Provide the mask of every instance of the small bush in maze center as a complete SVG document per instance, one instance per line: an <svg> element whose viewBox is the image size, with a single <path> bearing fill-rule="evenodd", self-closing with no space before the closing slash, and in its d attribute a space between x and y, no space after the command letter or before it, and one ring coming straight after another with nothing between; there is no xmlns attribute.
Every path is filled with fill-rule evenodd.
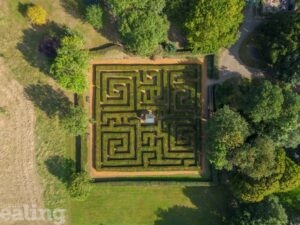
<svg viewBox="0 0 300 225"><path fill-rule="evenodd" d="M103 26L103 11L99 4L95 5L94 3L93 5L89 5L86 9L85 16L86 21L91 24L94 28L98 30L102 28Z"/></svg>
<svg viewBox="0 0 300 225"><path fill-rule="evenodd" d="M47 20L47 13L45 9L38 5L32 5L34 6L29 6L26 13L27 17L28 17L32 24L37 25L42 25L46 24Z"/></svg>

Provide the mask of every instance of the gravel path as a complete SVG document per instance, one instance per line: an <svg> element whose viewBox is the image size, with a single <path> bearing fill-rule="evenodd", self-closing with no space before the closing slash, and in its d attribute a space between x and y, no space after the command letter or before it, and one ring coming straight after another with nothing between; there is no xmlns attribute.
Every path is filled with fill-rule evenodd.
<svg viewBox="0 0 300 225"><path fill-rule="evenodd" d="M41 186L38 181L38 176L36 171L35 152L35 137L34 133L35 127L35 116L34 107L31 102L27 100L24 94L22 86L14 80L10 79L7 75L7 71L0 57L0 107L6 110L0 114L0 175L1 179L0 186L0 209L5 208L4 204L35 204L39 207L43 207L42 192ZM35 224L44 224L40 222L38 223L27 221L21 221L17 222L11 221L4 221L0 219L0 224L20 224L24 225Z"/></svg>
<svg viewBox="0 0 300 225"><path fill-rule="evenodd" d="M220 55L219 63L220 77L219 83L232 76L231 74L236 73L240 74L245 77L250 78L253 76L260 76L263 74L259 70L245 66L241 61L239 57L239 49L241 44L254 29L261 23L263 19L255 16L254 11L252 7L248 6L245 10L245 18L243 23L240 29L240 36L236 43L231 47L229 49L225 49ZM210 84L217 83L214 81L210 81Z"/></svg>

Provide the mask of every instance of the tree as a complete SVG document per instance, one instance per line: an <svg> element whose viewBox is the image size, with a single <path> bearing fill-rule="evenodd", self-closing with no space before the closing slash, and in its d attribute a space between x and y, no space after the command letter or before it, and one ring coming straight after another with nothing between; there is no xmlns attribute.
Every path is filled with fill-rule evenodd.
<svg viewBox="0 0 300 225"><path fill-rule="evenodd" d="M299 133L300 131L300 123L299 125L300 117L300 95L292 90L290 86L287 86L282 89L283 91L284 102L283 103L281 112L279 117L270 121L265 124L263 132L267 135L272 138L277 145L278 146L289 148L296 148L300 143Z"/></svg>
<svg viewBox="0 0 300 225"><path fill-rule="evenodd" d="M234 43L237 39L238 30L241 22L243 21L243 16L242 12L244 5L244 1L236 0L212 0L208 1L204 0L200 0L195 3L193 8L187 18L184 26L186 30L187 34L187 38L190 46L194 52L204 53L213 53L217 51L222 47L227 47Z"/></svg>
<svg viewBox="0 0 300 225"><path fill-rule="evenodd" d="M210 162L218 169L222 169L228 167L230 163L227 158L231 151L235 148L239 147L244 144L245 140L250 135L249 127L246 121L242 118L240 114L231 110L228 106L224 106L223 108L219 109L211 119L207 122L205 131L207 138L207 151Z"/></svg>
<svg viewBox="0 0 300 225"><path fill-rule="evenodd" d="M151 55L157 48L160 43L164 42L167 38L167 33L169 26L169 24L165 16L162 11L165 6L165 0L110 0L109 2L114 13L119 21L119 29L124 45L127 50L136 54L145 55Z"/></svg>
<svg viewBox="0 0 300 225"><path fill-rule="evenodd" d="M272 196L259 203L243 205L241 210L237 210L233 217L231 219L229 224L232 225L286 225L288 222L288 217L283 206L280 203L278 197Z"/></svg>
<svg viewBox="0 0 300 225"><path fill-rule="evenodd" d="M243 106L243 112L247 114L254 123L258 123L262 121L270 121L268 120L279 118L282 107L284 100L283 94L281 88L276 85L272 85L272 83L266 80L256 80L251 83L249 89L248 94L245 95Z"/></svg>
<svg viewBox="0 0 300 225"><path fill-rule="evenodd" d="M47 14L46 10L42 7L38 5L31 5L33 6L29 6L26 12L27 17L28 17L32 24L37 25L42 25L46 24L47 20Z"/></svg>
<svg viewBox="0 0 300 225"><path fill-rule="evenodd" d="M88 123L88 119L87 115L81 107L77 106L75 107L71 107L68 112L64 113L61 117L61 119L60 121L61 125L67 134L75 135L75 136L83 134L86 132L87 125Z"/></svg>
<svg viewBox="0 0 300 225"><path fill-rule="evenodd" d="M86 172L81 172L77 173L74 173L72 177L71 183L69 184L68 189L69 194L71 197L72 198L79 201L84 201L89 195L92 189L91 179L90 178Z"/></svg>
<svg viewBox="0 0 300 225"><path fill-rule="evenodd" d="M120 22L120 32L122 37L125 44L125 48L129 51L133 52L140 55L150 55L157 49L158 45L167 39L167 31L169 25L165 16L160 15L151 11L143 12L145 11L134 11L129 14L124 15Z"/></svg>
<svg viewBox="0 0 300 225"><path fill-rule="evenodd" d="M88 23L89 23L97 30L101 29L103 26L103 11L99 4L98 6L94 4L92 5L87 6L85 14L85 18Z"/></svg>
<svg viewBox="0 0 300 225"><path fill-rule="evenodd" d="M285 170L285 158L286 156L284 150L279 150L275 162L276 167L274 170L273 174L268 177L263 178L258 180L255 180L247 176L237 173L231 177L230 188L234 196L243 202L259 202L263 200L267 196L280 191L280 180L282 177Z"/></svg>
<svg viewBox="0 0 300 225"><path fill-rule="evenodd" d="M285 167L285 171L280 181L280 188L282 192L285 192L290 191L298 187L300 187L300 166L298 165L289 158L287 156L285 162L286 166Z"/></svg>
<svg viewBox="0 0 300 225"><path fill-rule="evenodd" d="M232 152L232 156L229 161L235 166L237 171L250 177L256 180L262 179L262 178L271 176L276 170L276 162L277 152L274 144L272 139L259 137L254 140L252 144L247 143L243 146L233 151Z"/></svg>
<svg viewBox="0 0 300 225"><path fill-rule="evenodd" d="M77 33L70 30L67 35L61 39L61 47L57 51L57 55L53 62L51 66L50 71L54 79L56 79L59 84L65 89L77 93L82 93L86 90L87 84L85 73L87 69L88 65L88 51L84 50L84 41L82 37Z"/></svg>
<svg viewBox="0 0 300 225"><path fill-rule="evenodd" d="M276 14L256 31L257 37L257 41L259 48L264 60L270 65L274 73L274 76L280 80L294 84L300 84L300 41L299 43L300 35L300 13L286 13L284 14Z"/></svg>

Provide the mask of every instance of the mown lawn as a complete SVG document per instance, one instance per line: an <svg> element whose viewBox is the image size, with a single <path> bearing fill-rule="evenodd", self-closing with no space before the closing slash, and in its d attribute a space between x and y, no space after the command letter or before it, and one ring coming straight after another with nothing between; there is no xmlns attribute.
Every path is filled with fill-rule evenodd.
<svg viewBox="0 0 300 225"><path fill-rule="evenodd" d="M68 213L72 225L164 225L217 225L222 224L222 215L226 215L227 194L223 187L212 187L208 188L200 187L187 187L176 185L170 185L152 186L148 185L128 186L99 185L95 186L90 197L84 202L72 202Z"/></svg>

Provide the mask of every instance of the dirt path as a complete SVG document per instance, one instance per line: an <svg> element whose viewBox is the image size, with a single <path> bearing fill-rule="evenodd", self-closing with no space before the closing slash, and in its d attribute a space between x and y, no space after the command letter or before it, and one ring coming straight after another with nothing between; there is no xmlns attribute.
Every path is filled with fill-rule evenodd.
<svg viewBox="0 0 300 225"><path fill-rule="evenodd" d="M35 152L34 140L35 138L34 132L35 126L35 114L33 105L25 98L22 86L14 80L10 79L7 75L8 73L3 63L0 57L0 107L6 111L0 114L0 175L1 179L0 184L0 209L5 208L4 204L35 204L39 207L43 207L42 190L38 180L38 176L36 171ZM38 223L27 221L4 221L0 219L0 224L20 224L24 225L35 224L44 224L40 222Z"/></svg>

